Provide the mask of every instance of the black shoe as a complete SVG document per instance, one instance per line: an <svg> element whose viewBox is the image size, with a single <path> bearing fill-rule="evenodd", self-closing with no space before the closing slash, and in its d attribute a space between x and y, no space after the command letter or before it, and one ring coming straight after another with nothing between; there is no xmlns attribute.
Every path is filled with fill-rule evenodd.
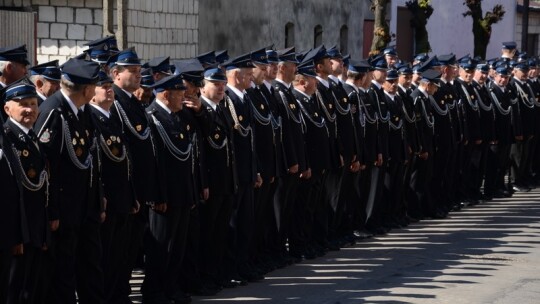
<svg viewBox="0 0 540 304"><path fill-rule="evenodd" d="M172 300L171 300L163 294L161 293L156 293L158 294L144 295L142 297L142 303L147 304L169 304L173 303Z"/></svg>
<svg viewBox="0 0 540 304"><path fill-rule="evenodd" d="M191 303L192 300L190 295L185 293L184 292L180 290L173 294L174 295L169 296L170 301L171 301L175 304L186 304Z"/></svg>
<svg viewBox="0 0 540 304"><path fill-rule="evenodd" d="M530 192L531 190L530 188L522 185L518 185L514 184L512 187L512 189L516 192Z"/></svg>

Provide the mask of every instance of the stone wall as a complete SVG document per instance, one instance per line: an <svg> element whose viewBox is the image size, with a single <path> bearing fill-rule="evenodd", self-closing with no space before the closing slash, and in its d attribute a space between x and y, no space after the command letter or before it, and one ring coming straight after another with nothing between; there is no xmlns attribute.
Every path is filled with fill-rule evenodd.
<svg viewBox="0 0 540 304"><path fill-rule="evenodd" d="M139 56L146 60L160 56L169 56L173 59L178 59L194 57L198 53L199 23L199 0L155 0L151 1L145 0L129 0L128 4L127 21L127 35L128 45L134 46Z"/></svg>
<svg viewBox="0 0 540 304"><path fill-rule="evenodd" d="M322 25L322 42L327 46L340 45L340 29L344 26L348 26L348 35L347 39L348 51L354 58L362 54L363 39L362 34L366 0L338 0L334 1L322 0L275 0L271 1L263 0L200 0L199 17L201 21L199 25L199 48L201 52L219 49L229 49L229 54L237 55L274 44L277 49L285 47L286 25L292 23L294 30L294 44L298 51L314 47L314 30L317 25Z"/></svg>

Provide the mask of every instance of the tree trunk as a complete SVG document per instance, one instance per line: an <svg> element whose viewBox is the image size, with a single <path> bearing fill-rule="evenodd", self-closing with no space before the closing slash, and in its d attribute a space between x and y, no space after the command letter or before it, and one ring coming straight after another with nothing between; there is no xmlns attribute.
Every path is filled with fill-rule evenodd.
<svg viewBox="0 0 540 304"><path fill-rule="evenodd" d="M378 54L387 45L390 40L389 27L386 21L386 9L388 0L372 0L372 9L374 12L375 17L374 24L374 35L371 47L370 55Z"/></svg>

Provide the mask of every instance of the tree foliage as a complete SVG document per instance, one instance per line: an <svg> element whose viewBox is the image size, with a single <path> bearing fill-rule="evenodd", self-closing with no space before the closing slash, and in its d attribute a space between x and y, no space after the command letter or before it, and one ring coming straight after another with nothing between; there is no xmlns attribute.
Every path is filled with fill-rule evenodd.
<svg viewBox="0 0 540 304"><path fill-rule="evenodd" d="M482 0L466 0L462 3L469 9L463 15L464 17L471 16L473 21L474 49L474 56L478 56L485 58L487 49L492 33L492 25L502 20L505 13L504 7L499 4L495 5L492 10L483 15L482 6Z"/></svg>
<svg viewBox="0 0 540 304"><path fill-rule="evenodd" d="M427 53L431 51L431 47L429 42L429 38L427 28L427 23L429 19L433 12L433 8L431 5L431 0L410 0L405 3L407 8L412 13L413 17L410 21L411 26L415 32L415 49L416 53Z"/></svg>
<svg viewBox="0 0 540 304"><path fill-rule="evenodd" d="M389 26L386 20L386 11L387 5L390 0L371 0L371 9L374 13L375 17L374 24L374 35L370 51L370 55L374 55L379 53L391 40L391 35L389 30Z"/></svg>

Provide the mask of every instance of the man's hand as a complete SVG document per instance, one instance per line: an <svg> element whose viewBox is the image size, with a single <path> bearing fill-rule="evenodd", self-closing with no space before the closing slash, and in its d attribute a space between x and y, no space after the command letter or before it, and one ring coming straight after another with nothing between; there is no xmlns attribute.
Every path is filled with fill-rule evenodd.
<svg viewBox="0 0 540 304"><path fill-rule="evenodd" d="M425 160L427 160L429 156L429 153L427 152L423 152L418 155L420 159Z"/></svg>
<svg viewBox="0 0 540 304"><path fill-rule="evenodd" d="M53 221L49 221L50 230L53 232L57 230L58 230L59 226L59 220L51 220Z"/></svg>
<svg viewBox="0 0 540 304"><path fill-rule="evenodd" d="M296 164L292 166L288 169L288 173L290 174L294 174L298 173L299 166L297 165L299 164Z"/></svg>
<svg viewBox="0 0 540 304"><path fill-rule="evenodd" d="M354 173L358 172L360 169L360 163L359 161L355 161L351 163L349 170Z"/></svg>
<svg viewBox="0 0 540 304"><path fill-rule="evenodd" d="M300 178L304 179L308 179L311 178L311 169L309 168L300 174Z"/></svg>
<svg viewBox="0 0 540 304"><path fill-rule="evenodd" d="M200 113L202 103L200 101L198 98L189 96L191 97L189 97L183 101L184 106L185 106L193 110L198 113L199 111Z"/></svg>
<svg viewBox="0 0 540 304"><path fill-rule="evenodd" d="M20 244L16 244L18 245L13 246L12 250L12 254L16 256L19 256L24 254L24 247L22 243Z"/></svg>
<svg viewBox="0 0 540 304"><path fill-rule="evenodd" d="M380 153L378 154L377 155L377 160L375 162L375 166L379 166L378 167L382 166L383 162L383 157L381 153Z"/></svg>
<svg viewBox="0 0 540 304"><path fill-rule="evenodd" d="M208 200L209 196L209 188L204 188L202 191L201 195L203 200L206 200L204 201Z"/></svg>
<svg viewBox="0 0 540 304"><path fill-rule="evenodd" d="M160 203L158 204L156 203L153 208L156 212L158 212L165 213L167 210L167 203Z"/></svg>
<svg viewBox="0 0 540 304"><path fill-rule="evenodd" d="M140 204L137 199L136 201L135 199L135 202L134 206L131 207L130 214L135 214L139 212L140 208Z"/></svg>
<svg viewBox="0 0 540 304"><path fill-rule="evenodd" d="M100 223L103 223L106 219L106 211L102 211L100 214Z"/></svg>
<svg viewBox="0 0 540 304"><path fill-rule="evenodd" d="M254 187L256 188L260 188L262 186L263 182L262 178L259 173L258 175L257 173L256 178L256 179Z"/></svg>

